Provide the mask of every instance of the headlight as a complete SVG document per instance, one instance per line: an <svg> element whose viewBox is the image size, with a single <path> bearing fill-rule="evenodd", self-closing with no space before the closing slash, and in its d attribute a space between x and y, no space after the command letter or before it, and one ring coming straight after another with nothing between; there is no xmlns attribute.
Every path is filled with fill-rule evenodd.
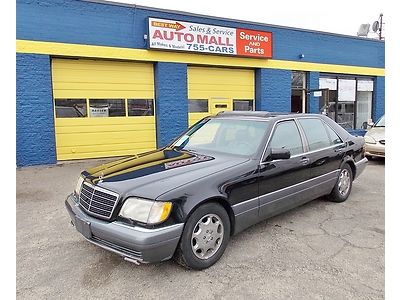
<svg viewBox="0 0 400 300"><path fill-rule="evenodd" d="M81 176L79 176L75 189L76 196L77 195L79 195L81 189L82 183L83 185L84 178Z"/></svg>
<svg viewBox="0 0 400 300"><path fill-rule="evenodd" d="M124 203L120 211L119 216L143 223L151 224L155 224L160 223L166 220L170 213L172 206L172 202L161 202L132 197L127 199Z"/></svg>
<svg viewBox="0 0 400 300"><path fill-rule="evenodd" d="M376 144L376 140L372 137L368 135L365 135L364 138L365 138L365 142L371 144Z"/></svg>

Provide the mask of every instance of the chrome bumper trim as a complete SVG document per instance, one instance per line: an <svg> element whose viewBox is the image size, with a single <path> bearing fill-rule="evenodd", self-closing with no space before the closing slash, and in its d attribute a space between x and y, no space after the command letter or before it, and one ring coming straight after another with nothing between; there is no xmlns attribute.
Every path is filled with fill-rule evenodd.
<svg viewBox="0 0 400 300"><path fill-rule="evenodd" d="M354 178L355 179L363 172L365 168L368 163L368 160L365 156L363 159L355 163L356 170Z"/></svg>

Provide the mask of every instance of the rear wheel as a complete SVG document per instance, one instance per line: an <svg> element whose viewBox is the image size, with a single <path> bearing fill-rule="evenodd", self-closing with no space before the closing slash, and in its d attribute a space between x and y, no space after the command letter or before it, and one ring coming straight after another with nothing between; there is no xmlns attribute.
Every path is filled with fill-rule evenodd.
<svg viewBox="0 0 400 300"><path fill-rule="evenodd" d="M176 259L178 263L187 268L200 270L209 267L219 260L224 252L229 240L230 234L230 222L229 217L225 209L220 205L216 203L208 203L198 207L187 220L176 254Z"/></svg>
<svg viewBox="0 0 400 300"><path fill-rule="evenodd" d="M346 163L342 168L339 174L339 176L337 182L330 195L329 196L329 200L333 202L339 202L337 203L343 202L347 199L350 194L352 188L353 176L352 170L349 164Z"/></svg>

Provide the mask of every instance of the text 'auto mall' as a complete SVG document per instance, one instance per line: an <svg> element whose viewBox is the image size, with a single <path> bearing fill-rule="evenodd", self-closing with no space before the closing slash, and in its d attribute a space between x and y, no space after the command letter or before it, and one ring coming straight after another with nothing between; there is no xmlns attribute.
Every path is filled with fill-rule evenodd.
<svg viewBox="0 0 400 300"><path fill-rule="evenodd" d="M102 1L69 1L65 0L43 1L17 0L17 52L16 61L17 93L16 102L17 166L53 164L58 161L131 155L164 146L184 130L205 116L228 110L325 113L349 131L362 128L363 123L371 119L375 121L384 113L385 102L384 89L385 43L378 40L236 20Z"/></svg>

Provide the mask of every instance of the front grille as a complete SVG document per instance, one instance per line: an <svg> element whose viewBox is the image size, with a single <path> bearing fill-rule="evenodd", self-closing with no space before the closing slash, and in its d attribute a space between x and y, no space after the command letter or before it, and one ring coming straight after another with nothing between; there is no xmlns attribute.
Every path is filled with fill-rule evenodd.
<svg viewBox="0 0 400 300"><path fill-rule="evenodd" d="M85 181L82 185L81 190L79 196L79 205L88 212L96 216L103 218L109 219L117 203L118 198L118 194L90 184Z"/></svg>

